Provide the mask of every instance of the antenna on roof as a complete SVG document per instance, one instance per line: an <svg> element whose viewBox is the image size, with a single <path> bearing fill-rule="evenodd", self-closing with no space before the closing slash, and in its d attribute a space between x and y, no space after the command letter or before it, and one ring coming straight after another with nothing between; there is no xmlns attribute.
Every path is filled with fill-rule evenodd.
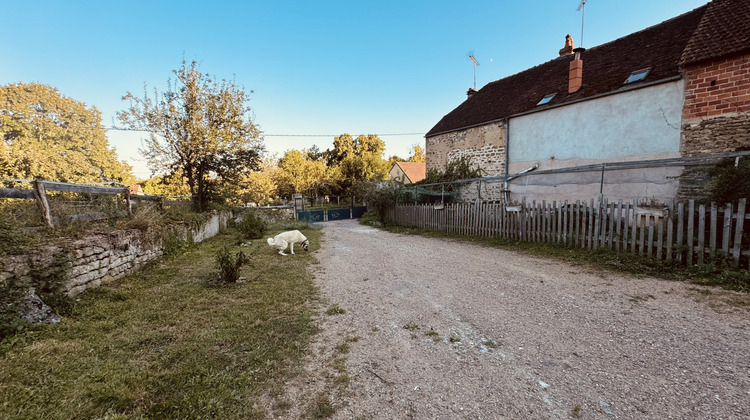
<svg viewBox="0 0 750 420"><path fill-rule="evenodd" d="M581 0L581 2L578 7L577 11L582 11L582 25L580 43L580 47L583 47L584 22L585 16L585 5L587 1L588 0Z"/></svg>
<svg viewBox="0 0 750 420"><path fill-rule="evenodd" d="M469 57L473 63L474 69L474 89L476 89L476 68L479 64L472 53L471 55L470 53Z"/></svg>

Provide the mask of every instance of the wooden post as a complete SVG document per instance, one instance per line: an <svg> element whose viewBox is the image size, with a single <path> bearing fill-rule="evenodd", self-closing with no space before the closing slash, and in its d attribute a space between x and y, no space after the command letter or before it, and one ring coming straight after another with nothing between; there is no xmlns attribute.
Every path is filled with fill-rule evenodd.
<svg viewBox="0 0 750 420"><path fill-rule="evenodd" d="M746 197L739 200L737 211L737 216L735 236L733 251L733 267L737 268L739 265L741 253L742 237L744 224L746 203Z"/></svg>
<svg viewBox="0 0 750 420"><path fill-rule="evenodd" d="M695 200L689 200L688 210L687 229L687 235L686 239L687 243L687 266L693 266L693 255L694 233L694 224Z"/></svg>
<svg viewBox="0 0 750 420"><path fill-rule="evenodd" d="M729 256L729 246L731 234L732 218L732 204L728 203L725 208L723 228L722 249L722 253L725 257Z"/></svg>
<svg viewBox="0 0 750 420"><path fill-rule="evenodd" d="M699 205L699 213L698 230L697 234L698 236L698 240L697 263L702 266L704 262L705 242L705 222L706 210L705 205Z"/></svg>
<svg viewBox="0 0 750 420"><path fill-rule="evenodd" d="M42 214L42 218L45 223L49 228L53 228L54 226L52 222L50 208L46 195L46 190L43 181L39 180L35 180L33 183L33 193L36 200L38 206Z"/></svg>

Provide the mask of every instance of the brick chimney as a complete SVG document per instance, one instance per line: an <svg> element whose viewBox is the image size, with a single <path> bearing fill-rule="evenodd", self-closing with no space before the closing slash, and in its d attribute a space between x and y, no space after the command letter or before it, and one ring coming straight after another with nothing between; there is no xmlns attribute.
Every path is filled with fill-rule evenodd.
<svg viewBox="0 0 750 420"><path fill-rule="evenodd" d="M583 62L580 57L581 53L586 50L583 48L575 48L574 51L575 55L573 60L570 61L569 68L569 87L568 92L573 93L577 91L581 88L582 84L583 66Z"/></svg>
<svg viewBox="0 0 750 420"><path fill-rule="evenodd" d="M477 89L473 88L469 88L467 92L467 99L474 95L476 92L477 94Z"/></svg>
<svg viewBox="0 0 750 420"><path fill-rule="evenodd" d="M561 49L559 51L559 56L563 56L565 55L572 54L574 50L574 45L573 40L570 34L567 34L565 38L565 46Z"/></svg>

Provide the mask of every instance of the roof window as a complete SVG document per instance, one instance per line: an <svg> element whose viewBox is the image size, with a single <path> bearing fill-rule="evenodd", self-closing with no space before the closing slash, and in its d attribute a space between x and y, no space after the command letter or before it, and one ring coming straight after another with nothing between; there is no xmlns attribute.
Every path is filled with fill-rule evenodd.
<svg viewBox="0 0 750 420"><path fill-rule="evenodd" d="M649 73L651 69L650 66L649 68L633 71L629 76L624 83L624 84L628 84L643 80Z"/></svg>
<svg viewBox="0 0 750 420"><path fill-rule="evenodd" d="M536 106L538 106L546 104L550 102L556 95L556 93L551 94L547 95L538 102Z"/></svg>

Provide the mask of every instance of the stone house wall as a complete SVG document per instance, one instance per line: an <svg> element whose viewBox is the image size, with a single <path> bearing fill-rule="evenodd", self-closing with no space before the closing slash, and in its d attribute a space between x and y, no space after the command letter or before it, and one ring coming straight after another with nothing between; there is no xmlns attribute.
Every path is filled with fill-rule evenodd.
<svg viewBox="0 0 750 420"><path fill-rule="evenodd" d="M426 153L427 171L432 169L443 171L449 162L464 156L471 158L473 164L480 167L485 171L484 175L493 176L504 174L505 158L505 131L502 123L498 122L448 133L440 134L426 139Z"/></svg>

